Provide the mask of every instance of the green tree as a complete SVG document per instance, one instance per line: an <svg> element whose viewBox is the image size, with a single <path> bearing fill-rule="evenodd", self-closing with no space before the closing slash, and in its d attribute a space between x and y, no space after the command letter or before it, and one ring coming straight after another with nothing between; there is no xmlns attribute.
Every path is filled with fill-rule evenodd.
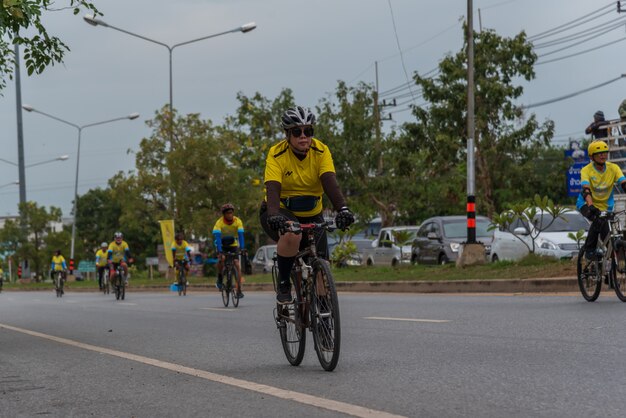
<svg viewBox="0 0 626 418"><path fill-rule="evenodd" d="M55 207L46 208L29 201L19 205L20 220L7 220L4 226L0 231L0 251L6 255L14 254L17 262L28 259L31 263L31 272L36 273L38 279L44 276L53 251L60 248L66 255L69 248L69 240L63 241L56 239L65 232L54 232L51 227L52 222L60 222L62 218L62 213L60 209ZM48 242L57 246L53 248L48 247Z"/></svg>
<svg viewBox="0 0 626 418"><path fill-rule="evenodd" d="M535 173L535 165L542 153L549 148L549 139L553 136L554 123L549 120L540 125L534 114L526 115L523 108L513 102L522 95L523 87L516 83L520 80L530 81L535 77L533 66L536 60L536 55L524 32L512 38L501 37L491 30L484 30L475 35L476 149L476 177L478 210L491 216L510 202L520 200L535 193L536 189L529 195L528 173ZM427 155L428 166L436 168L439 178L444 178L456 189L464 182L465 174L460 168L464 166L467 136L466 127L466 55L465 48L459 53L445 57L439 64L439 75L431 78L415 74L415 80L428 104L423 107L417 106L412 110L418 122L406 124L404 128L407 135L416 139L415 145ZM542 175L552 177L563 173L562 165L554 164ZM445 199L439 199L439 205L449 205ZM460 199L458 209L462 210L463 199Z"/></svg>
<svg viewBox="0 0 626 418"><path fill-rule="evenodd" d="M70 49L56 36L49 34L43 23L44 14L50 12L64 10L55 8L55 2L48 0L3 0L0 10L0 93L6 85L6 77L12 77L15 58L12 43L23 46L25 64L29 75L33 73L41 73L47 66L63 62L64 54ZM69 0L69 6L75 15L83 9L91 10L95 15L99 14L93 2L85 0ZM11 38L12 44L5 40Z"/></svg>

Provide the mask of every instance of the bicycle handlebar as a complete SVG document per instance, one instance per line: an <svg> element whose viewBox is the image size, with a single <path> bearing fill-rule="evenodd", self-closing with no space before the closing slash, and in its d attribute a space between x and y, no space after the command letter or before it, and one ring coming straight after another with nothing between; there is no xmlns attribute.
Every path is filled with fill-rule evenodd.
<svg viewBox="0 0 626 418"><path fill-rule="evenodd" d="M320 223L303 223L295 222L287 223L283 229L283 233L287 232L291 232L297 234L303 233L301 231L306 231L318 229L323 229L329 232L336 230L337 228L334 221L327 221Z"/></svg>

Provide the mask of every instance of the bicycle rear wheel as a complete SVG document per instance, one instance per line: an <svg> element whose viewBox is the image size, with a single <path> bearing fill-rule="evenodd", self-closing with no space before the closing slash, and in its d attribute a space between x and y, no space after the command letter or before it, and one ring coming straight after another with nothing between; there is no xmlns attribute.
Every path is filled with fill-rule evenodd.
<svg viewBox="0 0 626 418"><path fill-rule="evenodd" d="M277 304L277 320L282 346L287 359L290 364L294 366L300 365L304 356L306 344L306 329L303 324L301 313L301 308L303 303L301 294L294 285L292 288L292 299L295 303L287 304Z"/></svg>
<svg viewBox="0 0 626 418"><path fill-rule="evenodd" d="M622 302L626 302L626 250L621 244L620 247L615 250L612 257L611 279L617 296Z"/></svg>
<svg viewBox="0 0 626 418"><path fill-rule="evenodd" d="M341 337L340 319L338 301L336 290L330 267L327 261L319 259L313 264L313 279L311 307L310 315L311 317L311 325L316 353L319 361L323 369L327 371L331 371L335 369L339 360Z"/></svg>
<svg viewBox="0 0 626 418"><path fill-rule="evenodd" d="M231 269L225 269L223 273L223 276L225 280L225 282L221 290L222 300L225 307L229 307L229 301L232 283Z"/></svg>
<svg viewBox="0 0 626 418"><path fill-rule="evenodd" d="M587 301L592 302L596 300L600 294L602 282L599 260L592 260L590 261L585 259L584 248L579 253L577 263L577 277L579 288L583 297Z"/></svg>

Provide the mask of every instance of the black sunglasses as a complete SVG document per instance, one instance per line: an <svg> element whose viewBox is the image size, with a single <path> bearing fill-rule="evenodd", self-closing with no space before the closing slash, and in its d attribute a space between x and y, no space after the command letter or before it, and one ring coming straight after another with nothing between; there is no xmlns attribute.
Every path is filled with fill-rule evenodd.
<svg viewBox="0 0 626 418"><path fill-rule="evenodd" d="M306 137L312 137L314 134L314 128L312 127L307 127L303 129L301 128L292 128L291 131L291 135L294 137L299 137L301 136L303 132Z"/></svg>

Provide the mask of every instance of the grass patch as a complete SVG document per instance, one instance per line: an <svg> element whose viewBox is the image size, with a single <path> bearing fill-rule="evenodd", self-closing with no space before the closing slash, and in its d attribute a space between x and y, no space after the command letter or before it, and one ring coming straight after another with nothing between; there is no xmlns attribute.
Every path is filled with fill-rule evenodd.
<svg viewBox="0 0 626 418"><path fill-rule="evenodd" d="M533 278L566 277L576 277L576 260L558 260L534 255L530 255L517 262L506 261L462 268L458 268L453 264L441 266L408 265L397 267L370 267L364 266L333 269L335 281L340 282L369 281L439 281L462 280L528 279ZM160 275L151 280L141 272L133 274L130 280L130 287L149 287L168 286L173 283L175 279L167 279ZM52 281L41 283L19 284L9 284L5 282L5 289L37 290L42 289L53 289ZM97 281L67 282L67 289L98 289ZM272 283L272 278L270 274L245 276L245 283ZM215 282L215 277L189 277L190 285L207 285L212 286Z"/></svg>

